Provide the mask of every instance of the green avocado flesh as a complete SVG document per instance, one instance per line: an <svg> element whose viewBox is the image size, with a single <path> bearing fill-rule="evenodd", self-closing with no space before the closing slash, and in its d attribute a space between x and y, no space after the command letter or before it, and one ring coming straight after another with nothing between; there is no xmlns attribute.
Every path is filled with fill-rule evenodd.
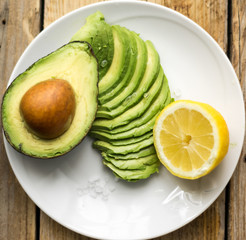
<svg viewBox="0 0 246 240"><path fill-rule="evenodd" d="M152 164L157 162L158 161L159 161L156 155L157 154L153 154L148 156L135 159L121 160L123 159L116 159L107 155L108 154L102 154L104 160L111 163L116 167L123 170L126 169L146 169L146 166L152 165Z"/></svg>
<svg viewBox="0 0 246 240"><path fill-rule="evenodd" d="M133 143L128 145L124 145L116 146L104 141L100 140L95 141L93 144L94 147L107 153L120 154L125 155L129 153L134 153L140 151L140 150L153 144L153 138L152 136L148 138L141 141L142 142Z"/></svg>
<svg viewBox="0 0 246 240"><path fill-rule="evenodd" d="M100 81L108 71L111 65L113 59L114 53L114 42L112 30L111 26L105 22L104 17L102 13L99 11L87 17L85 25L75 33L71 40L72 41L87 41L92 47L93 51L97 58L99 66L99 79Z"/></svg>
<svg viewBox="0 0 246 240"><path fill-rule="evenodd" d="M68 152L81 142L84 137L88 132L95 118L97 107L98 83L98 66L97 61L92 52L91 47L87 42L70 42L47 56L42 58L36 62L16 78L7 89L3 98L2 107L2 120L3 128L6 138L13 147L20 152L33 157L42 158L50 158L62 155ZM20 112L20 103L25 93L32 87L39 83L49 79L62 79L67 81L71 86L74 92L76 106L74 116L70 127L60 136L49 140L40 138L28 130Z"/></svg>
<svg viewBox="0 0 246 240"><path fill-rule="evenodd" d="M99 103L104 105L107 102L111 99L116 97L115 96L126 86L127 86L135 70L137 59L138 54L137 49L137 42L134 36L134 33L125 28L118 26L114 26L118 28L118 29L124 37L124 46L128 47L127 48L126 51L125 64L123 68L124 70L118 80L113 89L107 93L102 95L103 96L99 96Z"/></svg>
<svg viewBox="0 0 246 240"><path fill-rule="evenodd" d="M121 178L130 182L133 182L138 180L147 178L152 174L159 171L160 162L158 161L152 164L147 166L143 169L121 169L117 167L111 163L105 160L103 160L103 163L112 170L117 177Z"/></svg>
<svg viewBox="0 0 246 240"><path fill-rule="evenodd" d="M161 110L173 100L171 96L168 82L160 62L160 57L153 44L150 40L145 41L136 33L122 26L116 25L108 25L101 22L105 21L103 15L98 12L91 15L83 28L89 29L102 24L111 30L106 30L112 33L110 38L104 39L104 35L106 31L101 29L88 31L91 35L88 39L93 39L100 45L106 44L107 46L112 45L114 49L110 64L104 74L99 80L98 108L95 119L90 130L89 134L96 139L93 144L93 147L100 151L103 159L103 164L110 168L116 176L128 181L134 181L147 178L158 170L160 163L157 157L153 143L153 129L155 121ZM104 53L94 51L97 59L102 59L106 57ZM81 33L78 40L86 40ZM101 69L99 62L99 73L106 68Z"/></svg>

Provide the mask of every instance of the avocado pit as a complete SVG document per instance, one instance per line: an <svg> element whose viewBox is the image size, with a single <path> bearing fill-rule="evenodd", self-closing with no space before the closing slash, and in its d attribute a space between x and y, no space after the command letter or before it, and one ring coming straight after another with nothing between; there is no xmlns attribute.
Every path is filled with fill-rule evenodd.
<svg viewBox="0 0 246 240"><path fill-rule="evenodd" d="M73 89L70 84L66 80L58 79L50 79L41 82L35 85L28 90L24 95L20 103L20 112L22 116L27 128L34 134L41 138L46 139L52 139L58 137L64 133L70 126L74 117L76 105L75 95Z"/></svg>

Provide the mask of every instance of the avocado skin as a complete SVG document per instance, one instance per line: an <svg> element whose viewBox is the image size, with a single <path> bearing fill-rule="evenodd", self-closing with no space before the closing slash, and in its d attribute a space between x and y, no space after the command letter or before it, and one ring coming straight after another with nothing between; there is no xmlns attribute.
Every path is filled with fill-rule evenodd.
<svg viewBox="0 0 246 240"><path fill-rule="evenodd" d="M30 156L34 158L40 158L45 159L58 157L65 154L69 152L77 146L82 141L89 131L92 123L95 119L97 107L98 83L98 65L94 53L90 44L84 41L75 41L64 45L58 49L44 57L38 60L34 63L22 73L17 76L9 86L6 90L3 96L1 107L1 120L4 134L7 140L12 147L17 151L25 155ZM59 54L61 55L64 54L67 58L66 53L70 48L72 52L73 51L83 51L87 55L91 62L95 71L94 77L91 82L93 91L91 95L92 99L88 100L92 103L91 113L88 119L89 123L86 123L85 129L83 130L81 135L74 140L73 143L65 143L64 147L54 148L53 150L50 145L55 146L57 141L58 143L62 137L57 138L50 140L40 139L29 132L24 126L24 124L20 124L16 131L15 128L15 124L10 121L15 117L9 115L10 112L13 112L13 106L11 106L11 111L8 105L12 102L16 102L17 107L15 108L16 112L19 112L19 107L18 109L20 99L18 99L18 95L12 94L13 91L17 91L18 94L18 87L22 90L19 92L24 92L23 88L23 84L25 84L30 74L36 73L40 66L45 67L45 65L49 65L52 59L57 59ZM31 137L33 139L39 143L36 148L30 149L27 140L25 140ZM42 150L42 146L39 145L46 145L44 146L50 150L45 149L43 152ZM53 71L49 76L50 79L54 78ZM27 131L29 136L29 137L24 136ZM23 129L24 129L24 133L18 133ZM28 90L28 85L24 88ZM20 122L24 121L20 118Z"/></svg>

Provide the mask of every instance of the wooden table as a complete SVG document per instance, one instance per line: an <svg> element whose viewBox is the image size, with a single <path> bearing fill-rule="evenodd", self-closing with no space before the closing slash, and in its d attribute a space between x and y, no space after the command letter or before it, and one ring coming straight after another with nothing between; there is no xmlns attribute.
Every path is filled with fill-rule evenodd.
<svg viewBox="0 0 246 240"><path fill-rule="evenodd" d="M0 91L2 97L11 73L18 59L26 47L39 32L55 20L67 13L77 8L100 1L94 0L77 0L72 1L66 0L0 0ZM89 238L75 233L63 227L51 219L40 210L30 199L23 190L12 171L7 158L3 144L3 139L1 134L0 139L0 240L19 240L23 239L32 240L36 239L47 240L84 240ZM149 0L149 1L169 7L187 16L196 22L211 34L228 56L234 67L238 77L244 94L246 93L246 0ZM175 239L183 239L187 240L194 239L229 239L242 240L246 239L246 145L245 143L237 168L227 187L209 209L196 219L182 228L165 236L157 238L158 240Z"/></svg>

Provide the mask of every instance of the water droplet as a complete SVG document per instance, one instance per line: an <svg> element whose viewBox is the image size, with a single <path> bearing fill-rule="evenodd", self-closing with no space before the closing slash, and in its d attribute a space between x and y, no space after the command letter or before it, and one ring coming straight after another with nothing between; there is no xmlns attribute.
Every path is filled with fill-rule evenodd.
<svg viewBox="0 0 246 240"><path fill-rule="evenodd" d="M101 67L105 67L108 63L108 61L107 60L103 60L101 63Z"/></svg>
<svg viewBox="0 0 246 240"><path fill-rule="evenodd" d="M176 88L173 92L174 96L177 98L181 96L182 94L181 90L178 88Z"/></svg>
<svg viewBox="0 0 246 240"><path fill-rule="evenodd" d="M149 93L145 93L144 96L144 98L148 98L149 97Z"/></svg>

